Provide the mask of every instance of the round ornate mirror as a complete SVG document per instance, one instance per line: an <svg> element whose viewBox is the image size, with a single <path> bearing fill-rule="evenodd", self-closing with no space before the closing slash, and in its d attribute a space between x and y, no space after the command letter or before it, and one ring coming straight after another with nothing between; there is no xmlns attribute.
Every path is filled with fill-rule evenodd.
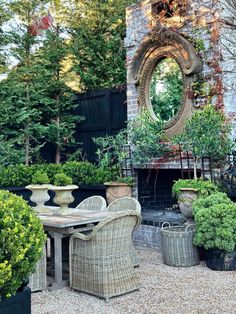
<svg viewBox="0 0 236 314"><path fill-rule="evenodd" d="M130 68L128 68L128 83L130 88L134 85L137 95L137 107L134 106L135 101L131 98L130 105L130 116L133 116L133 112L139 111L138 105L149 109L151 117L155 120L163 120L164 124L165 136L170 137L181 133L183 129L185 121L192 115L194 104L193 99L191 95L192 85L196 78L196 76L202 69L202 63L193 46L187 39L167 28L157 25L144 37L142 42L135 54ZM130 97L133 97L132 91Z"/></svg>
<svg viewBox="0 0 236 314"><path fill-rule="evenodd" d="M155 115L158 120L162 120L164 123L168 123L176 117L182 107L183 103L184 87L184 79L182 71L179 65L175 59L170 57L164 57L166 58L159 59L159 61L156 65L152 73L149 85L149 90L150 104Z"/></svg>

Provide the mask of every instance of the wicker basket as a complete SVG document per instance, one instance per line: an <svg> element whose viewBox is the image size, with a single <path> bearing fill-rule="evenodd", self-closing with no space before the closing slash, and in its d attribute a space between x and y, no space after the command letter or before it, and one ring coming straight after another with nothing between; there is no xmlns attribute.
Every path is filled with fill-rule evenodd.
<svg viewBox="0 0 236 314"><path fill-rule="evenodd" d="M161 230L161 236L162 256L164 264L171 266L177 266L184 267L193 266L199 264L199 253L197 247L193 246L194 225L182 226L170 226L168 223L163 223ZM165 227L166 224L169 225Z"/></svg>

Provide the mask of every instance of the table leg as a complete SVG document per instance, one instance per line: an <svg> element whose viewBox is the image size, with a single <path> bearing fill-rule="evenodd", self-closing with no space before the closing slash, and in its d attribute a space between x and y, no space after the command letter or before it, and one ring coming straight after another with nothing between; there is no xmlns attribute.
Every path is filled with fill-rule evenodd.
<svg viewBox="0 0 236 314"><path fill-rule="evenodd" d="M55 282L58 283L62 283L62 241L63 235L59 233L55 232L54 233L54 250L55 268Z"/></svg>

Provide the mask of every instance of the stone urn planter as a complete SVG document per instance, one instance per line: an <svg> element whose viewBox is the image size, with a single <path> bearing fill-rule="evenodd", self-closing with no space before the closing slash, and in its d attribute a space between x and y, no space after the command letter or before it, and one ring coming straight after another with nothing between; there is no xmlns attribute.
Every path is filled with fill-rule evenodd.
<svg viewBox="0 0 236 314"><path fill-rule="evenodd" d="M77 189L79 187L76 185L67 185L65 186L53 186L52 185L51 190L55 192L55 196L53 200L54 203L60 206L60 208L53 213L56 215L65 215L71 212L73 210L69 208L68 205L74 201L74 198L72 194L73 190Z"/></svg>
<svg viewBox="0 0 236 314"><path fill-rule="evenodd" d="M198 191L197 189L189 188L181 188L180 190L180 194L178 198L179 207L182 215L187 219L186 224L193 224L193 213L192 204L198 197Z"/></svg>
<svg viewBox="0 0 236 314"><path fill-rule="evenodd" d="M35 203L36 203L36 206L33 208L38 212L43 212L47 211L46 206L45 208L45 203L50 200L50 195L49 197L48 191L51 187L51 185L47 184L30 184L32 185L27 185L26 188L33 192L32 193L30 197L30 200Z"/></svg>

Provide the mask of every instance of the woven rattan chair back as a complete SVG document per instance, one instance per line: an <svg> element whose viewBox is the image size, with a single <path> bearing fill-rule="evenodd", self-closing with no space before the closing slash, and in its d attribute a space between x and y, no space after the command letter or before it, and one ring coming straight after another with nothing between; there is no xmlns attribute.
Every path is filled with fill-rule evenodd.
<svg viewBox="0 0 236 314"><path fill-rule="evenodd" d="M134 198L130 197L124 197L119 199L118 199L109 204L109 205L107 208L108 211L113 212L117 212L127 210L134 210L141 214L141 206L139 202ZM134 267L139 265L139 257L137 252L133 244L132 239L131 237L130 239L130 256L133 262Z"/></svg>
<svg viewBox="0 0 236 314"><path fill-rule="evenodd" d="M139 279L135 270L129 253L129 248L130 240L133 229L139 225L141 220L137 212L133 211L113 213L98 224L90 234L86 235L79 233L73 234L70 240L70 286L74 289L93 294L107 299L113 296L120 295L138 289L140 285Z"/></svg>
<svg viewBox="0 0 236 314"><path fill-rule="evenodd" d="M115 212L127 210L136 210L140 215L141 211L141 206L139 202L135 198L129 197L125 197L118 199L109 204L109 205L107 208L107 210L111 212Z"/></svg>
<svg viewBox="0 0 236 314"><path fill-rule="evenodd" d="M107 207L106 201L103 197L98 195L94 195L94 196L89 197L85 199L80 203L77 205L76 209L79 210L88 210L101 211L105 211Z"/></svg>
<svg viewBox="0 0 236 314"><path fill-rule="evenodd" d="M40 291L45 290L47 285L46 268L46 249L44 245L43 254L39 261L37 262L34 273L29 276L29 287L30 287L32 292Z"/></svg>

